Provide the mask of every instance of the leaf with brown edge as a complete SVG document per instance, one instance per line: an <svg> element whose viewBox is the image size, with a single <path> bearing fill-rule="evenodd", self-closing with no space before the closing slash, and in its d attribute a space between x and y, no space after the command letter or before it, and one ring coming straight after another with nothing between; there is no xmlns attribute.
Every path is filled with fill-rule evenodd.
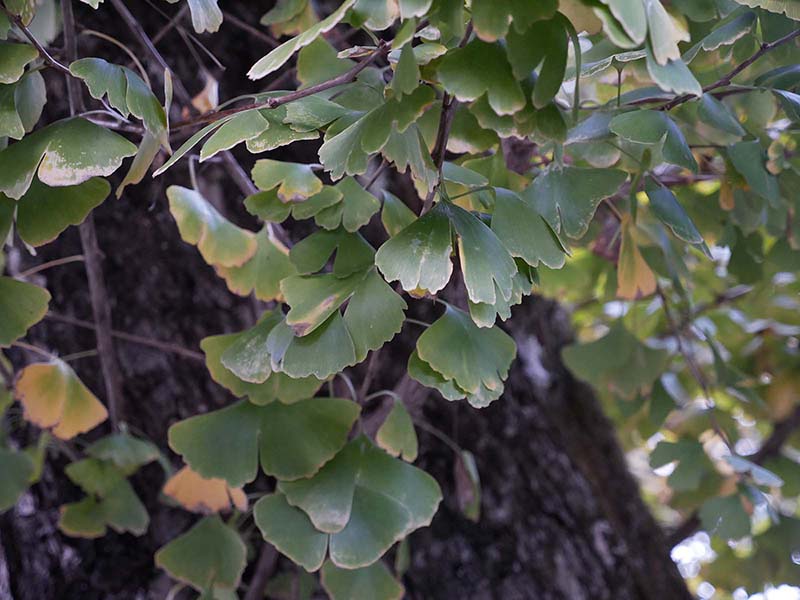
<svg viewBox="0 0 800 600"><path fill-rule="evenodd" d="M242 265L237 267L216 267L217 274L225 280L229 290L241 296L247 296L254 292L256 297L261 301L283 300L283 295L280 289L280 282L284 279L297 273L296 269L289 258L289 249L275 237L270 226L266 225L256 236L257 249L254 255Z"/></svg>
<svg viewBox="0 0 800 600"><path fill-rule="evenodd" d="M261 159L256 162L252 172L253 180L257 187L265 192L277 187L278 198L283 202L297 202L302 201L322 191L323 183L314 173L310 165L300 163L286 162L268 159Z"/></svg>
<svg viewBox="0 0 800 600"><path fill-rule="evenodd" d="M176 501L189 511L205 514L215 513L230 510L232 506L241 511L246 511L248 504L247 498L241 487L230 487L224 479L214 478L203 478L189 467L185 466L170 478L166 483L163 489L163 493Z"/></svg>
<svg viewBox="0 0 800 600"><path fill-rule="evenodd" d="M651 295L656 291L657 282L653 272L643 258L635 239L635 226L632 222L629 215L625 214L621 224L621 243L618 261L617 282L617 296L623 299L634 300Z"/></svg>
<svg viewBox="0 0 800 600"><path fill-rule="evenodd" d="M197 191L179 186L171 186L167 189L170 211L175 219L182 238L186 242L197 246L205 261L210 265L224 267L240 267L256 253L258 245L254 234L233 224L223 216Z"/></svg>
<svg viewBox="0 0 800 600"><path fill-rule="evenodd" d="M18 376L15 387L15 395L24 407L24 418L42 428L51 429L53 434L60 439L69 439L81 433L87 432L106 420L108 414L105 407L80 380L72 369L66 362L55 358L48 363L35 363L24 368Z"/></svg>

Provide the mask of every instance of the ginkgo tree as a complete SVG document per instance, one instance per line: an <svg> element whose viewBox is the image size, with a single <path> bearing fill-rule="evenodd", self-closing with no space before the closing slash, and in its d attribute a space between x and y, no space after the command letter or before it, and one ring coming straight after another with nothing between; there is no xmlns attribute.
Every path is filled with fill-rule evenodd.
<svg viewBox="0 0 800 600"><path fill-rule="evenodd" d="M232 598L241 587L250 552L262 539L318 581L331 598L400 599L408 535L431 524L443 499L441 484L417 465L419 406L391 390L372 389L377 354L416 330L403 358L403 376L426 388L425 402L466 402L474 411L501 403L518 348L511 330L513 308L534 292L573 304L578 339L561 353L568 370L596 389L626 448L644 450L662 491L655 500L683 519L683 538L702 526L718 554L701 576L721 590L798 583L800 395L798 368L800 239L798 128L800 124L800 4L795 0L409 0L279 1L248 29L275 42L248 70L242 94L220 98L216 85L193 99L122 1L39 0L0 0L0 240L32 255L75 225L81 233L105 393L89 390L65 356L25 341L30 329L46 317L53 298L27 271L0 276L0 339L3 382L0 410L10 415L0 440L0 510L10 509L40 477L44 463L63 451L70 460L62 472L82 493L61 506L58 526L65 535L95 539L112 531L143 535L151 521L131 479L153 462L164 470L161 500L202 515L190 528L155 552L155 565L204 598ZM110 197L133 193L146 178L171 178L163 193L177 236L196 250L234 296L250 297L259 314L247 329L210 331L200 344L209 377L236 400L172 424L166 439L148 439L120 420L119 373L110 344L110 315L91 212ZM85 54L75 40L82 12L115 10L152 55L147 62L110 34L84 30L115 49L105 57ZM235 223L197 177L200 164L227 163L257 229ZM186 0L195 34L216 35L227 16L215 0ZM480 519L480 477L471 454L457 447L455 459L472 489L465 516ZM40 432L38 442L22 448L14 436L16 410ZM232 152L253 157L243 171ZM242 525L251 516L260 537ZM121 46L126 60L111 62Z"/></svg>

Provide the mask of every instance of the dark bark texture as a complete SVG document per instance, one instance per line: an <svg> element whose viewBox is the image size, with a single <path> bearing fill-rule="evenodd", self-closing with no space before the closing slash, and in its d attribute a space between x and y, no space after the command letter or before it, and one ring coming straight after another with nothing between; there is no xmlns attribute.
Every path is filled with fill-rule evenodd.
<svg viewBox="0 0 800 600"><path fill-rule="evenodd" d="M560 348L572 338L568 315L552 301L532 297L517 308L508 326L520 349L503 398L480 412L462 403L453 404L413 384L400 386L419 421L443 431L475 455L482 482L481 520L474 524L459 512L453 472L455 453L438 438L420 430L420 466L432 473L443 487L445 499L431 526L411 536L411 565L403 580L410 598L617 600L690 598L661 531L642 501L611 427L592 391L569 375L560 361ZM186 161L164 177L127 189L121 200L109 199L93 213L115 330L167 341L198 351L198 342L207 335L236 331L253 324L258 307L249 299L233 296L193 247L182 242L166 205L165 185L188 182ZM20 600L165 598L173 583L153 564L153 552L187 528L196 517L159 501L164 476L157 464L147 466L131 479L151 516L150 528L142 538L112 533L95 541L69 538L57 530L59 506L82 496L62 473L68 459L57 445L50 450L42 477L12 510L0 516L0 598ZM123 380L118 418L133 431L155 441L169 454L166 442L167 428L177 420L226 405L232 397L212 382L201 361L115 338L114 347ZM222 98L251 91L243 72L268 49L226 22L219 34L202 39L229 69L220 75ZM53 313L92 321L92 307L83 263L76 262L42 272L37 281L51 290ZM243 210L241 193L220 164L206 164L198 173L203 191L231 220L255 230L259 225ZM27 340L62 355L97 347L94 331L49 318L33 328ZM420 328L409 325L376 359L372 390L396 387ZM32 258L19 246L10 255L8 270L13 273L48 260L82 252L78 229L72 228ZM172 32L158 46L192 94L204 85L179 36ZM98 13L76 4L77 23L113 34L136 48L135 40L106 4ZM256 565L266 563L278 571L294 569L286 559L260 560L261 539L249 524L246 528L252 556L243 581L264 580ZM105 398L103 377L97 357L83 357L72 364L97 396ZM47 72L50 120L64 115L63 77ZM127 58L94 38L80 37L80 55L101 55L125 64ZM152 37L166 22L143 2L129 6ZM233 13L253 23L272 2L228 3ZM281 159L315 161L315 143L303 143L271 156ZM27 445L38 435L17 413L11 413L14 441ZM431 303L416 304L409 316L432 320L438 309ZM16 369L38 357L16 349L10 353ZM400 195L409 190L406 182L391 178L378 181ZM375 223L367 233L373 243L380 243L380 228ZM161 80L157 64L144 55L155 81ZM362 365L351 373L357 386L366 369ZM308 232L302 223L293 229L294 240ZM236 152L247 170L254 158ZM253 489L269 490L269 481L257 481ZM103 424L88 439L108 433Z"/></svg>

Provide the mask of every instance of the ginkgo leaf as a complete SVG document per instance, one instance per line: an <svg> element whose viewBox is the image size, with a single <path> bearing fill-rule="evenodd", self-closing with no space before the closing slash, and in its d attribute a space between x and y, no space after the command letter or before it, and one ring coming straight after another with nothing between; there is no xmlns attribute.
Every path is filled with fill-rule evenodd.
<svg viewBox="0 0 800 600"><path fill-rule="evenodd" d="M448 282L454 268L450 258L452 252L451 223L443 204L438 205L387 241L379 248L375 256L375 263L388 282L399 280L403 289L418 295L434 294L443 289Z"/></svg>
<svg viewBox="0 0 800 600"><path fill-rule="evenodd" d="M800 8L794 0L735 0L740 4L748 6L752 8L761 8L771 12L784 14L789 18L795 20L800 20Z"/></svg>
<svg viewBox="0 0 800 600"><path fill-rule="evenodd" d="M447 381L452 380L464 396L470 395L470 403L480 405L484 403L480 400L496 399L502 392L508 371L516 353L516 346L512 338L496 327L481 328L476 325L468 314L448 305L443 315L422 333L417 342L416 351L418 358Z"/></svg>
<svg viewBox="0 0 800 600"><path fill-rule="evenodd" d="M126 432L110 434L93 443L86 449L86 453L91 457L114 464L125 476L132 474L142 466L156 460L161 456L158 448L152 442L134 437Z"/></svg>
<svg viewBox="0 0 800 600"><path fill-rule="evenodd" d="M691 62L701 50L708 52L714 51L723 46L731 45L749 33L752 29L757 19L755 11L742 11L732 19L723 21L723 23L685 52L682 58L687 63ZM756 81L757 86L762 82Z"/></svg>
<svg viewBox="0 0 800 600"><path fill-rule="evenodd" d="M217 516L208 516L201 520L188 531L170 542L155 553L155 564L169 573L171 577L191 585L199 591L204 591L217 588L233 591L238 587L247 562L246 558L247 550L245 544L236 530L226 524Z"/></svg>
<svg viewBox="0 0 800 600"><path fill-rule="evenodd" d="M571 238L578 239L585 234L597 208L602 200L615 194L627 177L626 173L620 170L551 166L534 179L533 183L521 194L521 198L548 221L556 232L562 232Z"/></svg>
<svg viewBox="0 0 800 600"><path fill-rule="evenodd" d="M559 90L564 79L567 64L568 48L567 34L562 19L540 20L523 32L511 31L507 39L507 51L516 79L526 79L541 62L542 65L534 86L533 105L537 108L542 108L551 102Z"/></svg>
<svg viewBox="0 0 800 600"><path fill-rule="evenodd" d="M348 400L337 398L312 398L289 405L274 403L263 406L257 406L247 401L240 401L226 408L190 418L173 425L169 431L169 445L191 468L204 478L221 478L234 488L254 480L257 475L259 460L265 473L286 480L311 476L345 444L348 433L359 412L359 406ZM229 440L221 447L218 440Z"/></svg>
<svg viewBox="0 0 800 600"><path fill-rule="evenodd" d="M107 95L109 103L125 117L132 114L143 122L148 131L154 135L165 148L170 148L167 132L167 117L165 111L149 87L138 74L127 68L110 63L101 58L88 57L80 59L70 64L70 73L84 81L92 97L100 99Z"/></svg>
<svg viewBox="0 0 800 600"><path fill-rule="evenodd" d="M259 405L267 404L276 400L288 404L314 396L323 382L315 377L310 377L294 379L280 372L273 372L261 383L253 383L242 380L222 364L221 357L226 350L238 340L241 334L234 333L207 337L202 340L200 345L206 356L206 365L213 380L225 387L238 397L247 396L252 403Z"/></svg>
<svg viewBox="0 0 800 600"><path fill-rule="evenodd" d="M189 467L185 466L172 476L164 485L163 493L177 502L187 510L204 514L215 513L230 510L232 506L241 511L247 511L248 502L242 488L232 488L223 479L215 478L207 479L200 476Z"/></svg>
<svg viewBox="0 0 800 600"><path fill-rule="evenodd" d="M381 212L381 221L389 236L392 237L408 226L416 219L416 215L398 198L389 192L384 190L383 195L383 206Z"/></svg>
<svg viewBox="0 0 800 600"><path fill-rule="evenodd" d="M504 37L509 30L509 24L513 25L513 31L523 31L529 28L534 21L552 17L558 8L558 2L554 0L540 0L536 2L516 2L512 0L474 0L472 7L472 17L477 35L481 39L488 42L492 42Z"/></svg>
<svg viewBox="0 0 800 600"><path fill-rule="evenodd" d="M25 67L29 63L36 59L39 55L35 47L29 44L0 41L0 84L11 84L17 81L23 76Z"/></svg>
<svg viewBox="0 0 800 600"><path fill-rule="evenodd" d="M663 90L679 95L687 94L697 96L701 96L703 92L701 85L682 58L669 59L665 64L659 64L653 54L653 50L648 42L646 49L646 65L648 73L655 83Z"/></svg>
<svg viewBox="0 0 800 600"><path fill-rule="evenodd" d="M513 277L518 270L511 256L493 231L479 219L467 211L454 204L446 204L444 207L458 236L458 248L461 267L470 302L494 304L498 299L497 289L500 293L500 298L506 301L510 298L513 286Z"/></svg>
<svg viewBox="0 0 800 600"><path fill-rule="evenodd" d="M200 161L203 162L213 157L219 152L230 149L242 142L250 140L259 136L270 126L270 122L265 118L259 110L248 110L235 115L217 127L212 128L213 132L204 143L200 153Z"/></svg>
<svg viewBox="0 0 800 600"><path fill-rule="evenodd" d="M275 71L285 64L295 52L310 44L322 34L332 29L343 19L348 9L354 4L355 0L345 0L335 11L312 27L306 29L301 34L282 44L255 63L248 73L249 78L255 80L260 79Z"/></svg>
<svg viewBox="0 0 800 600"><path fill-rule="evenodd" d="M758 139L752 141L740 142L728 147L728 155L734 167L746 180L751 189L760 196L773 203L778 201L780 194L777 178L765 169L765 154Z"/></svg>
<svg viewBox="0 0 800 600"><path fill-rule="evenodd" d="M521 88L514 77L504 51L500 46L474 39L464 47L449 51L439 64L437 72L440 81L444 88L459 100L467 102L476 100L486 93L491 107L498 115L510 115L525 107L525 98Z"/></svg>
<svg viewBox="0 0 800 600"><path fill-rule="evenodd" d="M696 172L698 167L690 148L683 134L675 122L662 111L648 110L637 110L619 115L613 118L609 126L611 130L620 137L631 142L651 146L661 144L663 157L666 161L686 168Z"/></svg>
<svg viewBox="0 0 800 600"><path fill-rule="evenodd" d="M367 191L353 177L344 177L334 188L340 195L340 200L336 203L325 208L315 214L315 220L317 224L327 229L336 229L341 224L348 232L355 232L367 224L380 209L380 203L377 198Z"/></svg>
<svg viewBox="0 0 800 600"><path fill-rule="evenodd" d="M24 418L42 428L51 429L53 434L60 439L70 439L76 435L90 430L106 420L108 413L103 405L81 381L66 362L53 358L49 363L37 363L29 365L20 372L15 385L15 395L24 407Z"/></svg>
<svg viewBox="0 0 800 600"><path fill-rule="evenodd" d="M72 462L65 470L68 477L88 494L87 498L79 502L62 506L59 527L67 534L80 537L97 537L104 534L107 525L119 533L130 532L136 535L142 535L148 527L149 517L145 508L122 472L112 463L92 458Z"/></svg>
<svg viewBox="0 0 800 600"><path fill-rule="evenodd" d="M632 43L636 45L644 42L648 27L646 12L643 0L600 0L608 6L610 12L613 17L619 21L620 25Z"/></svg>
<svg viewBox="0 0 800 600"><path fill-rule="evenodd" d="M346 277L358 271L364 271L374 265L375 250L359 233L350 233L341 228L335 231L320 230L303 239L294 246L290 252L290 258L300 274L307 274L319 271L327 264L332 254L336 253L333 266L333 273L340 277Z"/></svg>
<svg viewBox="0 0 800 600"><path fill-rule="evenodd" d="M492 229L512 256L520 258L533 267L538 266L540 262L553 269L559 269L565 264L566 252L549 223L537 210L530 200L530 194L524 200L514 192L496 187L496 196L491 225Z"/></svg>
<svg viewBox="0 0 800 600"><path fill-rule="evenodd" d="M93 209L101 204L110 192L110 184L103 178L92 178L78 185L57 187L50 187L35 179L31 182L30 188L18 202L16 225L20 237L27 243L33 246L40 246L54 240L70 225L79 225Z"/></svg>
<svg viewBox="0 0 800 600"><path fill-rule="evenodd" d="M419 84L420 72L411 43L407 43L402 48L399 59L394 69L394 74L390 86L393 91L399 95L410 94Z"/></svg>
<svg viewBox="0 0 800 600"><path fill-rule="evenodd" d="M725 104L715 98L710 94L704 94L701 99L698 111L698 117L715 128L735 136L744 136L746 132L739 122L734 116Z"/></svg>
<svg viewBox="0 0 800 600"><path fill-rule="evenodd" d="M257 249L254 255L241 266L233 267L216 266L216 271L226 282L229 290L241 296L247 296L254 292L257 299L264 301L284 300L280 289L280 282L285 278L296 274L296 270L291 262L288 249L274 235L270 226L265 225L260 232L256 234Z"/></svg>
<svg viewBox="0 0 800 600"><path fill-rule="evenodd" d="M269 191L277 186L277 196L283 202L297 202L305 200L322 191L323 186L322 182L313 172L310 166L305 164L279 161L267 159L257 160L252 172L253 180L260 190Z"/></svg>
<svg viewBox="0 0 800 600"><path fill-rule="evenodd" d="M193 27L196 33L208 32L212 33L217 32L223 20L223 14L218 5L217 0L187 0L190 9Z"/></svg>
<svg viewBox="0 0 800 600"><path fill-rule="evenodd" d="M364 273L355 273L345 278L340 278L332 273L307 276L298 276L285 279L280 285L290 309L286 316L286 323L292 327L295 335L303 336L312 332L345 302L351 297L364 277Z"/></svg>
<svg viewBox="0 0 800 600"><path fill-rule="evenodd" d="M18 140L33 129L38 122L43 110L47 97L44 80L41 74L37 71L30 71L13 84L0 84L0 136L6 136Z"/></svg>
<svg viewBox="0 0 800 600"><path fill-rule="evenodd" d="M522 302L522 298L532 293L535 280L535 275L530 265L521 260L515 260L517 270L512 279L512 286L510 295L504 299L496 283L496 299L494 303L478 303L468 300L469 312L474 322L480 327L492 327L498 317L502 320L507 320L511 315L511 308Z"/></svg>
<svg viewBox="0 0 800 600"><path fill-rule="evenodd" d="M675 442L663 440L658 443L650 455L650 466L656 469L676 461L678 462L666 481L674 491L688 491L697 489L706 473L710 472L713 468L701 443L693 439L680 439Z"/></svg>
<svg viewBox="0 0 800 600"><path fill-rule="evenodd" d="M563 349L562 354L566 366L578 377L593 384L597 389L613 391L626 398L633 398L640 390L647 390L661 374L669 361L669 354L666 350L652 348L642 343L624 327L621 321L616 321L606 336L594 341L570 345Z"/></svg>
<svg viewBox="0 0 800 600"><path fill-rule="evenodd" d="M751 519L744 506L741 498L738 493L726 496L708 499L700 508L698 513L703 529L726 540L737 540L751 535ZM800 20L800 10L797 16Z"/></svg>
<svg viewBox="0 0 800 600"><path fill-rule="evenodd" d="M636 300L655 293L657 285L655 275L643 257L636 241L636 226L632 221L630 215L625 213L620 226L620 236L621 240L617 268L617 297L629 300Z"/></svg>
<svg viewBox="0 0 800 600"><path fill-rule="evenodd" d="M34 464L31 458L24 452L0 448L0 513L14 506L19 498L30 484L30 479L34 472Z"/></svg>
<svg viewBox="0 0 800 600"><path fill-rule="evenodd" d="M28 135L21 140L0 151L0 162L4 167L0 174L0 191L13 198L19 199L26 193L36 172L41 183L51 186L62 186L77 185L94 177L110 175L119 167L123 159L136 154L136 146L114 132L79 117L53 123Z"/></svg>
<svg viewBox="0 0 800 600"><path fill-rule="evenodd" d="M416 459L418 451L418 442L412 419L402 401L395 400L391 410L377 432L375 440L378 446L392 456L401 457L408 462L412 462Z"/></svg>
<svg viewBox="0 0 800 600"><path fill-rule="evenodd" d="M332 561L326 561L321 570L321 584L332 600L350 600L369 597L373 600L400 600L405 592L404 588L392 575L384 563L379 560L368 567L357 569L346 569L338 568Z"/></svg>
<svg viewBox="0 0 800 600"><path fill-rule="evenodd" d="M644 0L650 46L657 64L666 65L669 60L679 60L681 55L677 43L691 40L689 33L679 28L676 22L667 12L659 0Z"/></svg>
<svg viewBox="0 0 800 600"><path fill-rule="evenodd" d="M325 550L325 536L320 537L319 532L330 534L328 543L331 562L342 568L354 569L367 566L375 562L396 542L415 530L429 524L441 500L441 492L435 480L425 472L390 456L374 446L365 437L359 437L348 444L312 478L293 482L279 481L278 490L284 494L289 504L303 511L292 515L295 532L305 534L305 547L316 549L308 554L321 562L319 549ZM274 527L270 525L272 509L280 506L282 514L290 512L271 499L265 510L257 511L256 521L266 539L273 541ZM307 526L300 517L306 517L310 522Z"/></svg>
<svg viewBox="0 0 800 600"><path fill-rule="evenodd" d="M205 261L212 265L222 267L240 267L257 253L258 245L254 234L238 227L226 219L197 191L178 186L171 186L167 189L170 211L175 219L182 238L186 242L197 246Z"/></svg>
<svg viewBox="0 0 800 600"><path fill-rule="evenodd" d="M703 244L703 238L694 223L678 201L670 189L650 181L649 180L645 188L649 201L650 209L679 238L691 244Z"/></svg>
<svg viewBox="0 0 800 600"><path fill-rule="evenodd" d="M0 314L4 315L0 323L0 346L8 346L24 335L28 329L43 318L46 314L51 297L48 291L35 285L8 277L0 276Z"/></svg>

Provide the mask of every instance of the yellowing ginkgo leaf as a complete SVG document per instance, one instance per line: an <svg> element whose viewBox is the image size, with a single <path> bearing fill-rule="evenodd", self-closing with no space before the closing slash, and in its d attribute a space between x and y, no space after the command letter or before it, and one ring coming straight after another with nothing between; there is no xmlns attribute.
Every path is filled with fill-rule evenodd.
<svg viewBox="0 0 800 600"><path fill-rule="evenodd" d="M621 244L618 262L617 283L617 296L622 299L633 300L650 295L656 291L657 282L654 274L645 261L634 238L635 225L631 221L629 215L624 215L621 225Z"/></svg>
<svg viewBox="0 0 800 600"><path fill-rule="evenodd" d="M170 210L177 223L182 239L191 244L197 245L198 249L206 262L211 265L223 267L234 267L241 266L253 256L257 249L257 242L254 234L233 224L223 216L197 191L178 186L172 186L167 189L167 196L169 200Z"/></svg>
<svg viewBox="0 0 800 600"><path fill-rule="evenodd" d="M51 429L55 436L62 439L68 439L92 429L107 419L108 414L105 407L80 380L68 364L54 358L51 362L31 364L22 370L16 382L15 395L24 407L24 418L40 427Z"/></svg>
<svg viewBox="0 0 800 600"><path fill-rule="evenodd" d="M222 479L214 478L207 479L202 477L186 465L166 482L163 490L164 494L174 499L189 511L207 514L228 510L232 505L241 511L246 511L248 504L247 498L241 487L231 487Z"/></svg>

